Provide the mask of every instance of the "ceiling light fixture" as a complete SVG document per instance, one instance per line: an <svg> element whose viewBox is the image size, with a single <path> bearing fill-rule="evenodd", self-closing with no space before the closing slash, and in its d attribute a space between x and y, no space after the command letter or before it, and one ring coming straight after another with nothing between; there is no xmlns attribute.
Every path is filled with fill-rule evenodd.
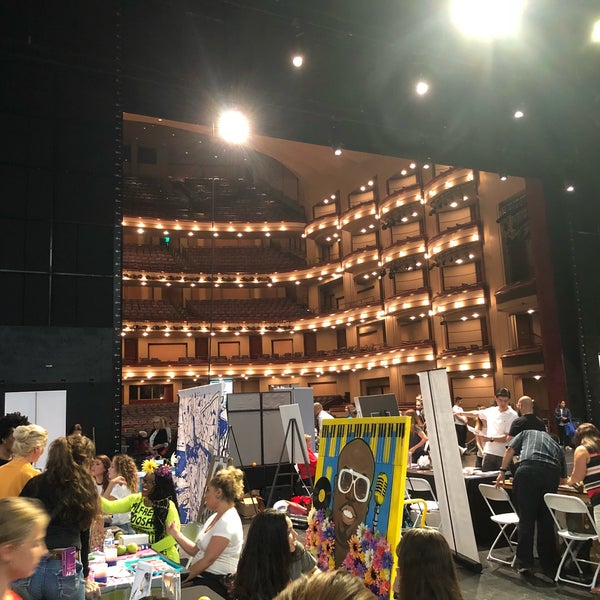
<svg viewBox="0 0 600 600"><path fill-rule="evenodd" d="M425 81L422 80L418 81L415 87L415 90L418 95L422 96L428 93L430 87L428 83Z"/></svg>

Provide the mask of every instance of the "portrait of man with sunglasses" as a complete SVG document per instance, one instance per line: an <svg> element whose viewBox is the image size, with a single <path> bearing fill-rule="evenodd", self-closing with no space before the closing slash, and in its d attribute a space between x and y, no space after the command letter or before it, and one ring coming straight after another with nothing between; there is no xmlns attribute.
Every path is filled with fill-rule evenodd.
<svg viewBox="0 0 600 600"><path fill-rule="evenodd" d="M372 494L371 490L375 469L375 463L373 454L368 444L363 439L352 439L341 451L338 458L337 469L333 484L333 503L332 516L335 532L335 563L337 568L341 565L349 550L348 542L351 536L356 533L357 528L360 524L365 522Z"/></svg>

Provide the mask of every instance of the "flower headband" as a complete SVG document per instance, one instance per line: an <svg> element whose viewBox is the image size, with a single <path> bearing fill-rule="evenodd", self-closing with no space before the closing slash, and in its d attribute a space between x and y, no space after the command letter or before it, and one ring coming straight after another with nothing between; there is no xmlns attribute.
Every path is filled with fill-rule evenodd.
<svg viewBox="0 0 600 600"><path fill-rule="evenodd" d="M171 470L169 466L165 464L159 466L154 459L145 459L142 464L142 471L146 473L146 474L154 472L155 476L164 477L170 479L172 478Z"/></svg>
<svg viewBox="0 0 600 600"><path fill-rule="evenodd" d="M154 473L157 469L158 465L154 459L147 459L143 461L142 466L142 471L145 473Z"/></svg>

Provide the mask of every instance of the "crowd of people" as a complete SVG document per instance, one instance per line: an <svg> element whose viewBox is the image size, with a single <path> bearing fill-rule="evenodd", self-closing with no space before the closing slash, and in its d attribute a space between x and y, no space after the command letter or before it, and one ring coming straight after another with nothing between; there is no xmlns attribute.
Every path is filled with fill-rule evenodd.
<svg viewBox="0 0 600 600"><path fill-rule="evenodd" d="M16 412L0 420L0 581L4 600L56 598L83 600L99 596L98 586L88 576L88 553L100 543L94 540L94 524L115 525L127 532L147 534L152 548L178 564L181 550L189 556L183 586L203 585L225 598L237 600L284 600L300 598L374 598L357 577L338 570L320 573L314 556L299 542L292 522L285 512L269 508L255 517L245 535L236 505L244 493L244 472L232 466L219 470L208 483L204 503L212 513L192 540L182 533L171 466L148 459L141 465L144 473L140 489L136 462L124 453L109 457L95 452L94 443L79 430L54 440L49 447L43 473L31 466L44 454L49 434ZM457 445L461 447L470 418L483 470L498 470L497 485L502 485L507 471L513 472L513 496L520 518L517 555L519 572L526 574L533 568L534 535L537 529L537 546L543 571L550 576L555 572L558 559L553 523L543 501L544 493L556 491L560 482L580 484L589 496L600 527L600 431L590 423L581 424L573 437L549 435L545 422L535 415L534 399L523 395L512 409L508 388L498 389L493 406L464 411L459 397L451 408L457 431ZM396 550L397 566L394 588L395 598L462 599L450 549L442 533L426 528L405 531ZM414 460L427 451L426 419L420 396L412 409L404 413L411 418L410 451ZM158 455L170 445L170 430L163 419L157 419L150 438L151 454ZM64 578L60 572L63 548L76 547L76 572ZM568 478L563 447L568 444L575 446L573 471ZM6 559L27 541L30 550L18 566ZM573 418L562 404L555 413L557 427ZM317 440L323 420L333 417L316 403ZM15 539L13 524L28 520ZM307 450L312 440L307 436Z"/></svg>

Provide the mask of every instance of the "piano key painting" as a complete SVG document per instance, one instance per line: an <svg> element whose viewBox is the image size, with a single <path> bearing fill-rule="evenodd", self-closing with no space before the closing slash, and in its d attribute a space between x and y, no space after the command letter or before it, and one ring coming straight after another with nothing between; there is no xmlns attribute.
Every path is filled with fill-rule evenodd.
<svg viewBox="0 0 600 600"><path fill-rule="evenodd" d="M361 577L369 589L383 600L389 598L393 559L393 551L400 538L410 430L410 417L382 417L378 418L344 419L324 420L322 429L316 478L313 495L313 508L309 516L309 528L307 534L307 546L316 557L321 569L344 568Z"/></svg>

